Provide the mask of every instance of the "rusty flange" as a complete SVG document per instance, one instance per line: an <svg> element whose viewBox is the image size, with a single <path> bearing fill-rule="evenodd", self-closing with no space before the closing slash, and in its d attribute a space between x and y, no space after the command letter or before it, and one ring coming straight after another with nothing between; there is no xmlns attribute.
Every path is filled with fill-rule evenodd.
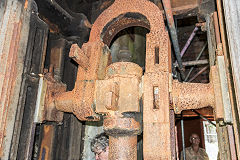
<svg viewBox="0 0 240 160"><path fill-rule="evenodd" d="M134 117L125 116L117 112L113 113L112 113L104 118L104 124L103 122L104 130L109 136L109 159L112 160L120 159L135 160L137 159L137 135L141 133L141 125L139 121ZM130 114L133 115L137 113L135 113Z"/></svg>
<svg viewBox="0 0 240 160"><path fill-rule="evenodd" d="M48 73L44 75L44 81L46 84L46 92L40 94L45 95L43 98L45 98L44 107L45 108L39 109L42 111L41 116L39 120L41 122L45 121L43 120L49 121L62 122L63 118L63 112L60 111L56 109L56 107L54 104L54 97L55 95L66 91L66 85L61 82L56 81L54 78L52 73Z"/></svg>
<svg viewBox="0 0 240 160"><path fill-rule="evenodd" d="M104 118L104 122L103 124L105 132L109 134L110 135L118 136L129 135L137 135L141 133L141 127L140 122L135 120L134 118L123 117L115 116L108 116Z"/></svg>

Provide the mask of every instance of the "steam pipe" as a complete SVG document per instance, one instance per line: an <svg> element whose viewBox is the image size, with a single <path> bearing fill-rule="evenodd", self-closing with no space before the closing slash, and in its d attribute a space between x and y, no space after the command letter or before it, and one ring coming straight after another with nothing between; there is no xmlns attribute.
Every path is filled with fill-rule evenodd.
<svg viewBox="0 0 240 160"><path fill-rule="evenodd" d="M193 81L195 79L206 70L207 70L209 66L206 66L200 70L197 74L188 81L189 82Z"/></svg>
<svg viewBox="0 0 240 160"><path fill-rule="evenodd" d="M190 36L185 45L180 54L181 56L182 57L185 53L189 46L195 36L197 31L198 31L199 28L196 26L192 32Z"/></svg>
<svg viewBox="0 0 240 160"><path fill-rule="evenodd" d="M181 127L182 137L182 141L183 153L182 151L183 155L183 160L186 160L185 145L184 132L184 124L183 117L183 113L181 113Z"/></svg>
<svg viewBox="0 0 240 160"><path fill-rule="evenodd" d="M184 67L185 66L191 66L202 65L209 64L209 60L207 59L203 59L205 60L201 60L187 61L182 63ZM178 64L176 63L172 64L176 67L178 67Z"/></svg>
<svg viewBox="0 0 240 160"><path fill-rule="evenodd" d="M178 41L177 34L174 22L172 11L170 0L162 0L163 6L164 8L167 21L170 32L171 39L173 44L174 50L176 52L174 52L178 63L181 76L181 77L184 81L185 77L184 70L182 63L180 52L179 44Z"/></svg>
<svg viewBox="0 0 240 160"><path fill-rule="evenodd" d="M202 115L198 112L196 110L192 109L191 111L197 114L198 116L207 121L211 124L216 127L216 124L215 124L211 121Z"/></svg>

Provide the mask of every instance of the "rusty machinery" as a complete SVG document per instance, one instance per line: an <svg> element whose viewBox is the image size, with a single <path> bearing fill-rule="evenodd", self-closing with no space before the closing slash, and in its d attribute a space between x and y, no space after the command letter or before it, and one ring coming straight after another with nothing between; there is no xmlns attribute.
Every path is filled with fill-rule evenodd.
<svg viewBox="0 0 240 160"><path fill-rule="evenodd" d="M88 121L99 121L103 116L103 124L105 132L109 135L109 157L111 160L122 159L130 160L137 159L137 135L143 132L143 151L144 159L148 160L157 159L170 159L173 151L171 148L170 121L170 109L174 109L177 114L186 109L195 109L210 106L214 108L216 119L224 118L224 103L221 97L223 93L220 83L219 69L218 65L211 67L210 80L209 84L181 83L172 79L171 70L171 51L169 37L165 27L162 13L157 6L146 0L115 0L115 2L99 16L93 25L90 36L89 41L80 48L76 45L72 45L69 56L79 64L75 87L72 91L64 92L65 87L62 83L55 80L50 76L42 77L48 82L48 86L55 85L55 87L49 87L45 90L46 96L44 104L45 111L50 110L52 114L42 114L47 116L39 118L46 120L53 120L50 115L55 116L56 121L60 121L62 115L56 112L55 108L60 111L67 112L72 112L79 120ZM140 26L149 29L150 32L146 35L146 62L144 75L141 67L136 64L129 62L119 62L111 64L110 51L108 48L113 37L121 30L132 26ZM140 110L140 101L143 101L143 117L141 117Z"/></svg>

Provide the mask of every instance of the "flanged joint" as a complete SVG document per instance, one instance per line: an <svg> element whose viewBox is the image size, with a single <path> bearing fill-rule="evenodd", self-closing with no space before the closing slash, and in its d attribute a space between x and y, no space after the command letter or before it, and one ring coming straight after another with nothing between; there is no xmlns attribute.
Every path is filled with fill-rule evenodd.
<svg viewBox="0 0 240 160"><path fill-rule="evenodd" d="M116 113L113 115L109 115L105 117L103 125L104 127L105 132L109 135L109 159L111 160L122 159L133 160L137 160L137 135L141 133L141 127L140 123L134 116L132 117L128 117L124 116L121 114ZM134 112L133 115L135 114Z"/></svg>
<svg viewBox="0 0 240 160"><path fill-rule="evenodd" d="M134 63L130 62L118 62L114 63L107 67L107 78L111 78L117 75L122 76L137 76L139 79L142 75L142 68L138 65Z"/></svg>
<svg viewBox="0 0 240 160"><path fill-rule="evenodd" d="M109 135L116 135L120 136L123 135L137 135L141 133L141 125L139 121L138 121L134 118L126 117L112 116L108 116L104 118L104 120L103 124L105 132Z"/></svg>

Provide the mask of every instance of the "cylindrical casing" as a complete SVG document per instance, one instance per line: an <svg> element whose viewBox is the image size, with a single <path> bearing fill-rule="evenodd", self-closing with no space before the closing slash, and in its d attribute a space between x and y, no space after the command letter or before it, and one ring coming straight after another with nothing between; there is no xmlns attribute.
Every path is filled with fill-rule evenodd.
<svg viewBox="0 0 240 160"><path fill-rule="evenodd" d="M131 136L109 136L109 160L137 160L137 135L133 135Z"/></svg>
<svg viewBox="0 0 240 160"><path fill-rule="evenodd" d="M215 106L214 92L213 87L211 83L206 84L198 83L181 83L177 81L173 81L172 96L175 113L180 114L182 110L193 109L199 109L201 108L210 106L214 108Z"/></svg>

